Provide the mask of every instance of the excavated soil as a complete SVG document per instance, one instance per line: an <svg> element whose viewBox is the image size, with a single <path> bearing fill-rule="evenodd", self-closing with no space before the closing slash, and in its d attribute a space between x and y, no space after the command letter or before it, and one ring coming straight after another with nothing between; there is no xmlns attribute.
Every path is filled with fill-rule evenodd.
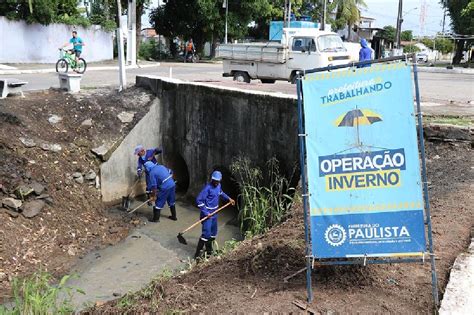
<svg viewBox="0 0 474 315"><path fill-rule="evenodd" d="M13 277L22 277L40 269L50 272L57 276L67 273L75 261L85 253L93 249L117 243L127 235L129 228L138 222L120 214L107 212L101 202L99 184L93 179L79 183L73 179L72 174L78 172L84 175L92 171L98 174L100 161L90 150L107 141L119 140L143 117L152 101L152 96L143 90L132 88L121 94L109 89L84 91L79 94L72 95L53 90L25 94L25 98L8 98L0 101L0 298L8 298L10 286ZM14 193L17 187L35 183L45 187L43 195L46 205L39 214L31 218L24 217L21 211L10 211L1 207L1 200L7 197L15 197ZM122 123L116 115L124 111L136 113L131 123ZM58 152L40 148L45 143L50 145L55 144L62 146ZM53 114L62 117L61 121L54 123L47 121ZM20 141L19 137L34 141L36 146L25 145ZM33 194L26 197L25 201L34 200L37 196Z"/></svg>
<svg viewBox="0 0 474 315"><path fill-rule="evenodd" d="M223 257L215 257L184 274L153 282L151 294L149 289L134 298L128 297L104 304L100 303L86 313L158 313L189 312L222 313L301 312L300 308L294 305L293 301L305 301L306 296L305 277L304 273L292 278L286 284L283 279L304 267L304 230L301 205L296 205L287 220L264 235L242 242L238 248ZM429 263L421 264L406 264L355 266L332 266L316 267L313 274L314 301L309 307L316 312L329 313L383 313L387 312L406 313L433 313L430 267ZM441 297L447 282L450 270L456 256L467 248L473 223L473 177L472 148L470 143L427 142L427 161L436 261Z"/></svg>

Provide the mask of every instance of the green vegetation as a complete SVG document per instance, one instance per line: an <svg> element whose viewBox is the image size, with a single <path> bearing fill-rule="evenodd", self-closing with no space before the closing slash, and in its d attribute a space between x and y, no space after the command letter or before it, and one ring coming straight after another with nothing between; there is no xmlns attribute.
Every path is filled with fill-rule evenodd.
<svg viewBox="0 0 474 315"><path fill-rule="evenodd" d="M240 157L235 160L231 166L231 171L239 184L241 192L241 201L239 212L242 233L248 237L266 232L269 229L276 224L281 222L290 208L293 200L292 193L294 193L294 188L290 187L289 180L282 176L279 169L279 164L275 157L267 162L263 171L260 168L252 166L248 158Z"/></svg>
<svg viewBox="0 0 474 315"><path fill-rule="evenodd" d="M150 40L145 42L140 45L139 52L138 54L141 59L148 60L157 60L166 59L169 57L169 53L167 51L166 47L160 43L158 43L153 39Z"/></svg>
<svg viewBox="0 0 474 315"><path fill-rule="evenodd" d="M474 32L474 0L455 0L457 1L440 0L441 4L448 10L451 21L451 25L453 30L455 34L464 35L472 35ZM461 61L463 56L463 52L465 49L469 50L473 43L473 39L457 39L456 42L455 56L453 58L453 64L459 64Z"/></svg>
<svg viewBox="0 0 474 315"><path fill-rule="evenodd" d="M423 116L425 123L447 124L455 125L460 126L474 126L474 118L472 117L458 116L430 116L424 115L426 116Z"/></svg>
<svg viewBox="0 0 474 315"><path fill-rule="evenodd" d="M449 53L453 51L454 44L452 39L444 38L436 38L436 42L434 39L426 38L422 38L420 41L426 46L431 49L435 49L439 51L444 54L445 54Z"/></svg>
<svg viewBox="0 0 474 315"><path fill-rule="evenodd" d="M8 308L4 306L0 305L0 314L22 315L25 314L71 314L74 310L71 303L72 292L76 291L80 293L85 293L78 289L74 289L65 285L68 280L71 276L67 275L62 278L58 284L54 285L52 276L48 273L40 271L26 278L22 279L15 278L12 283L12 294L14 299L12 308ZM60 294L65 297L60 299Z"/></svg>
<svg viewBox="0 0 474 315"><path fill-rule="evenodd" d="M415 45L407 45L403 47L403 52L406 53L413 53L418 52L421 50Z"/></svg>

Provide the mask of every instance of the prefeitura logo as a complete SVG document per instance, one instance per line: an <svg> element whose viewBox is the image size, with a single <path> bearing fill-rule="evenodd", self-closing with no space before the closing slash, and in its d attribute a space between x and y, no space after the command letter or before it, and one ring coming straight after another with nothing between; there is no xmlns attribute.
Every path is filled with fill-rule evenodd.
<svg viewBox="0 0 474 315"><path fill-rule="evenodd" d="M342 245L345 241L347 236L345 229L341 226L337 224L334 224L329 226L326 230L325 234L325 238L328 244L332 246L338 246Z"/></svg>

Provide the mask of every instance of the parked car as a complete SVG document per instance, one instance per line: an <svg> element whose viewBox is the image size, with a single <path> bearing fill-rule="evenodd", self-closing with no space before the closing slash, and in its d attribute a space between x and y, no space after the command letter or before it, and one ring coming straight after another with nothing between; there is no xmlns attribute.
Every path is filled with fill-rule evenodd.
<svg viewBox="0 0 474 315"><path fill-rule="evenodd" d="M425 52L420 52L416 54L417 62L422 62L427 63L428 61L428 54Z"/></svg>

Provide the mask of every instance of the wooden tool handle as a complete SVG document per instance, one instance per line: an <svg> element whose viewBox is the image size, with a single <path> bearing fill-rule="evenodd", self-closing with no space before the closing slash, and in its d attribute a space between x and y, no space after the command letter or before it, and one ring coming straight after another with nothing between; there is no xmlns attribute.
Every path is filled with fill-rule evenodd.
<svg viewBox="0 0 474 315"><path fill-rule="evenodd" d="M222 210L231 204L229 201L228 203L221 207L205 217L196 222L180 233L180 234L184 234L185 233L200 223L201 223L211 217L215 214Z"/></svg>
<svg viewBox="0 0 474 315"><path fill-rule="evenodd" d="M132 213L143 206L144 205L152 199L149 199L147 200L132 210L128 212L129 214Z"/></svg>

